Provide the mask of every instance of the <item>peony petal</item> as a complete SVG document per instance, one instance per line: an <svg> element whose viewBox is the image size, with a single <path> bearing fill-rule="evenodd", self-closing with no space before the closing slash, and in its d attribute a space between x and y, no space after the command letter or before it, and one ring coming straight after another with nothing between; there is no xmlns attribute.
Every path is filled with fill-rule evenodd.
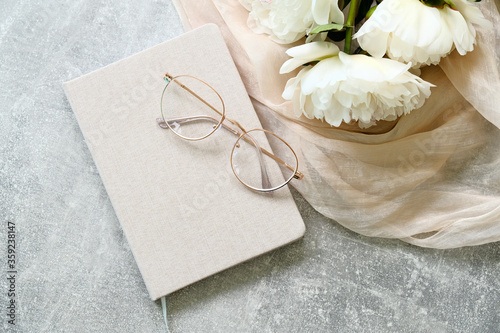
<svg viewBox="0 0 500 333"><path fill-rule="evenodd" d="M392 31L393 34L397 36L402 40L409 44L421 47L428 45L441 34L441 21L440 12L437 8L429 7L417 1L413 1L406 8L407 13L404 17L404 22L400 22Z"/></svg>
<svg viewBox="0 0 500 333"><path fill-rule="evenodd" d="M473 50L473 46L475 42L475 30L471 32L465 19L460 12L452 9L446 6L443 11L443 15L442 16L444 24L446 25L451 36L454 44L458 52L462 55Z"/></svg>
<svg viewBox="0 0 500 333"><path fill-rule="evenodd" d="M374 58L364 55L359 54L357 55L350 55L340 51L339 58L346 67L348 77L361 79L372 82L380 82L390 80L401 75L409 69L410 65L401 63L390 59L382 58Z"/></svg>
<svg viewBox="0 0 500 333"><path fill-rule="evenodd" d="M310 74L304 77L301 84L302 91L306 94L311 94L315 89L319 88L321 89L332 83L332 82L344 80L347 78L345 71L345 67L341 64L337 57L336 57L323 60L311 68Z"/></svg>
<svg viewBox="0 0 500 333"><path fill-rule="evenodd" d="M386 52L389 37L389 33L383 31L377 28L367 34L361 35L355 34L352 38L357 38L360 46L374 57L378 58L382 58Z"/></svg>
<svg viewBox="0 0 500 333"><path fill-rule="evenodd" d="M304 76L309 72L310 68L306 67L299 72L295 78L292 78L287 81L282 97L287 100L291 100L293 95L295 92L296 88L299 84Z"/></svg>
<svg viewBox="0 0 500 333"><path fill-rule="evenodd" d="M308 62L306 61L305 61L299 58L299 59L292 58L284 62L279 71L280 74L288 73L298 68Z"/></svg>
<svg viewBox="0 0 500 333"><path fill-rule="evenodd" d="M287 100L291 100L295 92L297 86L300 81L299 81L296 76L295 78L292 78L287 81L285 88L282 94L282 97Z"/></svg>
<svg viewBox="0 0 500 333"><path fill-rule="evenodd" d="M312 43L300 45L289 49L285 52L290 56L296 58L300 58L309 62L314 60L318 60L327 57L337 55L340 49L334 44L330 42L312 42Z"/></svg>
<svg viewBox="0 0 500 333"><path fill-rule="evenodd" d="M471 23L482 27L488 29L492 29L494 24L488 20L484 17L480 9L475 6L467 1L461 0L454 0L455 4L458 10L463 16L466 20L466 21Z"/></svg>
<svg viewBox="0 0 500 333"><path fill-rule="evenodd" d="M314 20L317 24L318 25L322 25L330 23L329 20L330 5L331 1L329 0L312 0L312 13Z"/></svg>
<svg viewBox="0 0 500 333"><path fill-rule="evenodd" d="M344 15L342 11L340 9L338 5L338 0L331 0L330 17L330 22L336 23L339 24L343 24L344 22Z"/></svg>
<svg viewBox="0 0 500 333"><path fill-rule="evenodd" d="M305 113L304 113L309 119L313 119L314 117L314 109L315 111L314 105L310 96L305 95L301 95L304 96L305 101L304 108Z"/></svg>

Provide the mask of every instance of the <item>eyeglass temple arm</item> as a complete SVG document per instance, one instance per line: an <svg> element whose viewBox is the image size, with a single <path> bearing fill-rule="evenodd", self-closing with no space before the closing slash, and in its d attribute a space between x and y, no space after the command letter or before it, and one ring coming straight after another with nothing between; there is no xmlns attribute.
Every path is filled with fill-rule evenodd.
<svg viewBox="0 0 500 333"><path fill-rule="evenodd" d="M213 124L217 124L220 122L218 120L209 116L201 115L196 116L167 119L170 124L175 122L180 124L192 121L203 120L209 121L215 123ZM261 152L268 156L277 162L283 165L291 171L295 171L295 168L294 168L283 161L273 154L262 148L258 145ZM169 127L166 123L162 118L157 118L156 120L159 126L163 129L169 129ZM240 134L238 131L222 123L222 127L230 132L235 135L239 136ZM303 178L303 174L297 170L292 178L299 179L299 180ZM250 144L256 146L253 142L245 136L243 140Z"/></svg>
<svg viewBox="0 0 500 333"><path fill-rule="evenodd" d="M204 115L197 115L199 116L194 116L168 119L169 124L177 123L180 124L186 123L188 122L202 120L209 121L215 124L214 127L220 122L216 119L212 117ZM165 121L161 118L157 118L156 120L159 126L163 129L169 129L169 127ZM223 123L221 123L222 127L235 135L239 135L239 132L235 130Z"/></svg>
<svg viewBox="0 0 500 333"><path fill-rule="evenodd" d="M194 96L199 100L210 108L229 122L234 125L238 127L243 133L247 132L237 121L226 117L219 111L193 91L184 85L174 79L174 77L168 73L165 73L164 78L169 83L173 81ZM283 165L291 171L295 172L293 178L300 180L304 176L301 172L297 171L291 166L263 148L261 148L262 152L273 159L277 162ZM206 117L206 120L215 121L216 123L220 123L216 119L206 116L196 116L190 118L198 118L193 120L202 119L199 117ZM222 126L231 132L236 135L241 135L238 132L222 123ZM177 118L186 121L191 117L185 117L183 118ZM243 139L247 142L253 144L244 137ZM169 119L169 122L175 120L173 119ZM168 127L165 123L166 129L168 129ZM157 119L158 123L160 124L159 119Z"/></svg>

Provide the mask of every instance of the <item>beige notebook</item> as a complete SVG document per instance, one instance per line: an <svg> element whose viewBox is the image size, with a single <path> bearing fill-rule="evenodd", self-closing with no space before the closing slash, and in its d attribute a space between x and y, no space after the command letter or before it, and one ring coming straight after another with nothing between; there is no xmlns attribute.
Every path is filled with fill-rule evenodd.
<svg viewBox="0 0 500 333"><path fill-rule="evenodd" d="M230 160L231 150L236 138L228 131L220 130L206 139L194 142L183 140L157 125L156 118L160 116L160 101L165 82L162 77L166 71L173 75L190 74L208 82L221 94L225 103L227 116L236 119L248 129L261 127L241 80L218 28L214 25L207 25L64 84L65 90L133 253L152 299L157 299L208 276L300 238L306 229L287 186L271 194L263 194L249 190L240 183L231 171Z"/></svg>

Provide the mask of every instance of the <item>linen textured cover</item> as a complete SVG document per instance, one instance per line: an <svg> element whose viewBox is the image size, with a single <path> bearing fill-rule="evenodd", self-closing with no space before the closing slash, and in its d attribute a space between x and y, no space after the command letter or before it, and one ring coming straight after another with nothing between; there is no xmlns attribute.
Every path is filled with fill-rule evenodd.
<svg viewBox="0 0 500 333"><path fill-rule="evenodd" d="M237 120L249 129L261 126L218 28L212 23L64 84L65 90L142 275L151 298L155 300L196 281L302 237L305 227L289 190L285 187L269 195L251 191L238 182L230 168L230 153L236 138L231 132L220 129L205 140L194 142L181 139L168 130L160 129L155 120L160 116L160 97L166 84L163 78L165 71L174 76L185 74L194 75L210 83L222 96L226 105L226 115ZM280 172L278 167L274 170L268 172Z"/></svg>
<svg viewBox="0 0 500 333"><path fill-rule="evenodd" d="M297 74L279 75L279 68L287 60L286 49L304 42L288 45L277 45L266 36L254 33L247 25L248 11L236 0L173 0L187 31L208 22L216 23L220 28L261 121L264 127L282 136L296 149L305 174L304 181L292 184L315 209L346 227L364 235L399 239L422 247L447 248L477 245L500 240L500 77L499 73L500 37L500 20L497 1L487 0L478 3L486 18L492 22L494 29L488 30L478 28L477 43L474 51L462 57L455 51L437 66L423 68L421 77L437 86L423 107L396 121L383 123L362 132L357 125L344 125L336 129L321 121L295 117L291 103L280 96L287 80Z"/></svg>

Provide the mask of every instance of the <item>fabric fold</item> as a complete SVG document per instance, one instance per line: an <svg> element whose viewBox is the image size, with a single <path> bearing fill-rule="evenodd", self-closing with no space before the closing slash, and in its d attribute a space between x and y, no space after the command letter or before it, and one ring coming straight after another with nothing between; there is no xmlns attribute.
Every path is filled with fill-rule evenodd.
<svg viewBox="0 0 500 333"><path fill-rule="evenodd" d="M318 120L295 117L292 104L281 97L287 81L298 73L279 74L280 67L289 58L286 53L287 48L302 44L304 40L288 45L276 44L265 35L255 33L247 26L248 12L237 0L203 0L199 1L175 0L181 18L187 28L194 28L209 22L217 24L221 30L263 126L281 136L294 147L305 175L303 180L293 185L316 210L346 227L363 235L398 239L423 247L450 248L483 244L500 240L500 173L497 169L500 161L500 149L497 143L500 139L500 68L500 16L493 0L484 0L479 5L484 14L493 24L491 31L478 28L477 44L474 51L462 57L455 51L438 66L425 67L422 71L422 78L436 85L429 99L423 107L393 122L384 122L366 130L360 130L357 125L345 125L336 129Z"/></svg>

